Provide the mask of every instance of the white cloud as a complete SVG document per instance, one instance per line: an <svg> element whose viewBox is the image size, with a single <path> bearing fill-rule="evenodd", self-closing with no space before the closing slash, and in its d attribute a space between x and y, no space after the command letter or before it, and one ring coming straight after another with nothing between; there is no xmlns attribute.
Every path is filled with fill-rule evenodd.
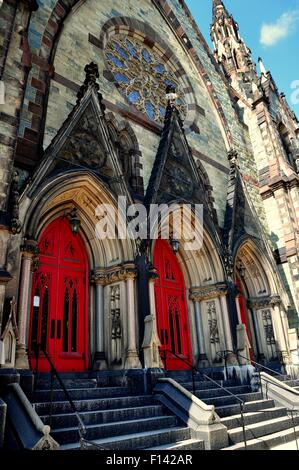
<svg viewBox="0 0 299 470"><path fill-rule="evenodd" d="M274 23L263 23L261 30L260 43L264 46L272 46L277 44L281 40L285 38L294 31L297 22L299 18L299 10L284 12Z"/></svg>

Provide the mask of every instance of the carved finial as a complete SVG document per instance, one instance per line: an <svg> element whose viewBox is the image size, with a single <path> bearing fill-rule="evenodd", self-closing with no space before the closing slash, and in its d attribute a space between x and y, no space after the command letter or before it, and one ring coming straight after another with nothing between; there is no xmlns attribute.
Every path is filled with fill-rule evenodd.
<svg viewBox="0 0 299 470"><path fill-rule="evenodd" d="M262 59L260 56L258 59L258 61L260 69L261 75L265 77L267 76L267 72Z"/></svg>
<svg viewBox="0 0 299 470"><path fill-rule="evenodd" d="M11 216L11 223L10 221L11 229L12 233L15 234L20 233L22 225L19 219L19 190L18 186L19 182L19 175L17 171L14 171L12 175L11 187L10 192L10 200L9 200Z"/></svg>
<svg viewBox="0 0 299 470"><path fill-rule="evenodd" d="M213 0L213 15L214 19L222 16L225 11L227 13L226 9L222 1L220 0Z"/></svg>
<svg viewBox="0 0 299 470"><path fill-rule="evenodd" d="M239 167L238 154L237 150L233 148L231 148L228 152L228 158L231 169L234 169Z"/></svg>
<svg viewBox="0 0 299 470"><path fill-rule="evenodd" d="M166 89L166 98L168 103L175 105L178 97L176 92L176 88L172 85L168 85Z"/></svg>
<svg viewBox="0 0 299 470"><path fill-rule="evenodd" d="M92 63L86 65L84 69L84 70L86 74L85 82L83 82L87 85L94 85L98 86L96 82L99 77L98 65L93 62L90 62Z"/></svg>
<svg viewBox="0 0 299 470"><path fill-rule="evenodd" d="M99 100L101 107L104 112L105 108L105 107L102 102L102 96L100 92L99 94L99 88L100 88L97 82L97 80L99 77L99 72L97 64L93 62L87 64L84 69L85 73L85 78L84 83L80 88L77 94L77 103L78 105L89 88L94 88L98 95Z"/></svg>
<svg viewBox="0 0 299 470"><path fill-rule="evenodd" d="M225 248L224 251L223 255L224 265L227 276L229 280L232 280L234 271L234 267L233 258L232 254L229 248Z"/></svg>
<svg viewBox="0 0 299 470"><path fill-rule="evenodd" d="M176 92L176 89L174 85L168 85L166 88L166 92L167 106L164 121L165 123L169 120L175 110L181 127L183 127L183 122L181 118L180 113L176 105L178 96Z"/></svg>

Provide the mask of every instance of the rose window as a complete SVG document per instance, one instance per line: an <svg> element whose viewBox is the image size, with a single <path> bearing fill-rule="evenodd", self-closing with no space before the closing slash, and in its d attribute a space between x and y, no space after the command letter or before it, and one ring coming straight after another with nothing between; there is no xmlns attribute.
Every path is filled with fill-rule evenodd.
<svg viewBox="0 0 299 470"><path fill-rule="evenodd" d="M115 81L122 94L126 97L130 104L134 105L137 110L147 115L149 119L160 123L163 122L165 116L167 103L166 96L166 87L170 85L176 88L176 92L178 95L177 106L181 113L183 119L186 117L187 107L183 94L182 89L184 85L181 80L176 77L174 68L171 63L165 63L162 59L158 49L154 49L145 45L143 41L120 34L111 39L108 43L105 50L106 58Z"/></svg>

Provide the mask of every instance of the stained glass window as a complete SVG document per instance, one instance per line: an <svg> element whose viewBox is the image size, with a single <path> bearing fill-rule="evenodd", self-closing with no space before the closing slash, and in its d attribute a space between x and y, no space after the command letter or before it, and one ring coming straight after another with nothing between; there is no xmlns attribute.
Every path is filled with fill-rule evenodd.
<svg viewBox="0 0 299 470"><path fill-rule="evenodd" d="M146 46L143 41L136 38L129 38L124 34L116 34L107 44L105 53L108 64L121 93L126 97L130 104L134 105L138 111L143 112L151 120L162 123L164 119L167 105L166 98L166 86L170 85L174 86L179 97L177 103L183 119L186 117L187 107L182 91L183 85L181 80L176 77L175 70L175 66L170 63L170 61L163 63L162 54L158 49Z"/></svg>

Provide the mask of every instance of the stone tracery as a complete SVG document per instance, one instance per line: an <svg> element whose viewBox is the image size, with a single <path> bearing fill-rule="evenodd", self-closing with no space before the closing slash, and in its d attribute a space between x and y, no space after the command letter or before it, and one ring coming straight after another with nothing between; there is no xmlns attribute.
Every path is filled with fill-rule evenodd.
<svg viewBox="0 0 299 470"><path fill-rule="evenodd" d="M105 56L118 87L130 103L135 106L137 110L147 115L148 118L157 122L163 122L165 115L167 103L165 90L168 85L174 86L178 95L178 100L177 104L183 118L186 118L187 107L182 90L182 84L175 74L175 70L169 62L166 64L157 48L153 49L148 46L140 39L128 37L126 34L117 34L112 37L107 44L105 51Z"/></svg>

